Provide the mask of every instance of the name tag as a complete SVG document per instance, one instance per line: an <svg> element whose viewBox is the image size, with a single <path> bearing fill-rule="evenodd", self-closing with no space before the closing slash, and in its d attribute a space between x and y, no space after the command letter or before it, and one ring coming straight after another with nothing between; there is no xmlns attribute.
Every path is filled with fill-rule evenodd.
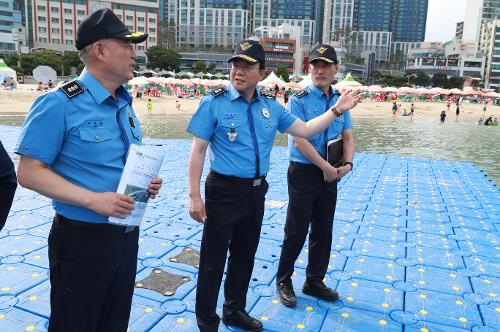
<svg viewBox="0 0 500 332"><path fill-rule="evenodd" d="M226 113L225 112L224 117L226 120L235 119L239 118L238 113Z"/></svg>

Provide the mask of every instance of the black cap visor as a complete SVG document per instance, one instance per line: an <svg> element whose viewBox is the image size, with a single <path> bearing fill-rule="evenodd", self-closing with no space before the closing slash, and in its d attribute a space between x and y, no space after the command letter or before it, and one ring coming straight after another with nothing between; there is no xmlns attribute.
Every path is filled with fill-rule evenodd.
<svg viewBox="0 0 500 332"><path fill-rule="evenodd" d="M140 43L145 41L147 39L148 35L148 34L140 32L136 32L124 31L110 37L108 38L113 38L122 40L130 42L134 44Z"/></svg>
<svg viewBox="0 0 500 332"><path fill-rule="evenodd" d="M236 59L240 59L244 61L249 64L254 64L259 62L258 60L251 57L247 55L243 54L238 54L233 56L228 60L228 64L229 63Z"/></svg>
<svg viewBox="0 0 500 332"><path fill-rule="evenodd" d="M309 58L309 63L313 63L312 62L320 60L328 63L332 63L334 64L337 62L333 60L325 57L315 57L310 59Z"/></svg>

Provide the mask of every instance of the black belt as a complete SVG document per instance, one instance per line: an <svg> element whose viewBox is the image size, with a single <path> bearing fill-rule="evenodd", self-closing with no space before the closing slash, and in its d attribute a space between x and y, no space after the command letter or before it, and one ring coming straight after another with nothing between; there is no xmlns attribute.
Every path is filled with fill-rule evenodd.
<svg viewBox="0 0 500 332"><path fill-rule="evenodd" d="M304 167L308 168L312 168L319 169L319 167L313 164L306 163L302 163L293 161L290 161L290 164L294 166Z"/></svg>
<svg viewBox="0 0 500 332"><path fill-rule="evenodd" d="M248 186L259 186L262 184L266 177L265 175L257 178L241 178L233 176L230 176L218 173L212 170L211 170L209 174L209 176L211 176L217 179L220 179L227 182Z"/></svg>
<svg viewBox="0 0 500 332"><path fill-rule="evenodd" d="M67 218L59 214L56 214L53 221L62 224L67 224L73 226L91 230L95 230L101 232L114 233L121 234L128 233L133 231L138 227L134 226L127 226L115 225L107 223L93 223L75 220Z"/></svg>

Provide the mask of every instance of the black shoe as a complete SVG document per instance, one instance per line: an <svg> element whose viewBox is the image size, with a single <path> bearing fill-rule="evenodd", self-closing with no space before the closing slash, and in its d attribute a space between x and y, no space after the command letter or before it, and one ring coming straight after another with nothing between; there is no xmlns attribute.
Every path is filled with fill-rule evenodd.
<svg viewBox="0 0 500 332"><path fill-rule="evenodd" d="M280 300L285 306L290 307L295 307L297 303L297 299L291 281L285 281L287 282L282 282L277 285L277 292L280 298Z"/></svg>
<svg viewBox="0 0 500 332"><path fill-rule="evenodd" d="M339 295L337 292L329 288L322 282L310 282L306 281L303 286L302 292L305 294L309 295L328 301L334 301L338 299Z"/></svg>
<svg viewBox="0 0 500 332"><path fill-rule="evenodd" d="M261 331L263 328L263 323L258 320L248 315L248 313L244 310L239 310L228 316L223 316L222 320L224 324L233 326L241 328L250 331Z"/></svg>

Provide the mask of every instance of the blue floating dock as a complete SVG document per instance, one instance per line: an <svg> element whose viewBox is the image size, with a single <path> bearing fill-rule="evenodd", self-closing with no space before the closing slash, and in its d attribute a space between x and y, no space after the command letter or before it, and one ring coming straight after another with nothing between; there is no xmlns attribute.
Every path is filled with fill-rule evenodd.
<svg viewBox="0 0 500 332"><path fill-rule="evenodd" d="M268 192L261 236L247 298L247 310L262 321L266 331L308 331L459 332L464 331L487 332L500 330L500 191L478 168L469 163L433 160L376 154L356 153L355 170L340 181L331 255L325 282L340 293L340 300L330 303L305 295L301 291L308 259L307 241L295 265L293 284L298 297L297 308L287 308L279 302L275 289L276 273L280 254L288 202L286 180L287 148L275 147L272 153ZM191 141L148 139L144 142L167 156L161 170L164 186L158 198L150 203L141 228L137 275L137 281L146 277L156 268L187 278L174 294L160 294L147 289L136 288L128 331L197 331L194 309L198 268L170 260L187 247L199 250L203 227L191 219L187 211L189 202L187 192L187 163ZM19 188L5 228L0 233L0 331L46 331L50 314L47 248L47 238L54 212L48 199L24 188ZM0 126L2 142L12 156L20 128ZM221 286L218 302L218 312L220 316L224 297ZM219 331L235 331L222 324Z"/></svg>

